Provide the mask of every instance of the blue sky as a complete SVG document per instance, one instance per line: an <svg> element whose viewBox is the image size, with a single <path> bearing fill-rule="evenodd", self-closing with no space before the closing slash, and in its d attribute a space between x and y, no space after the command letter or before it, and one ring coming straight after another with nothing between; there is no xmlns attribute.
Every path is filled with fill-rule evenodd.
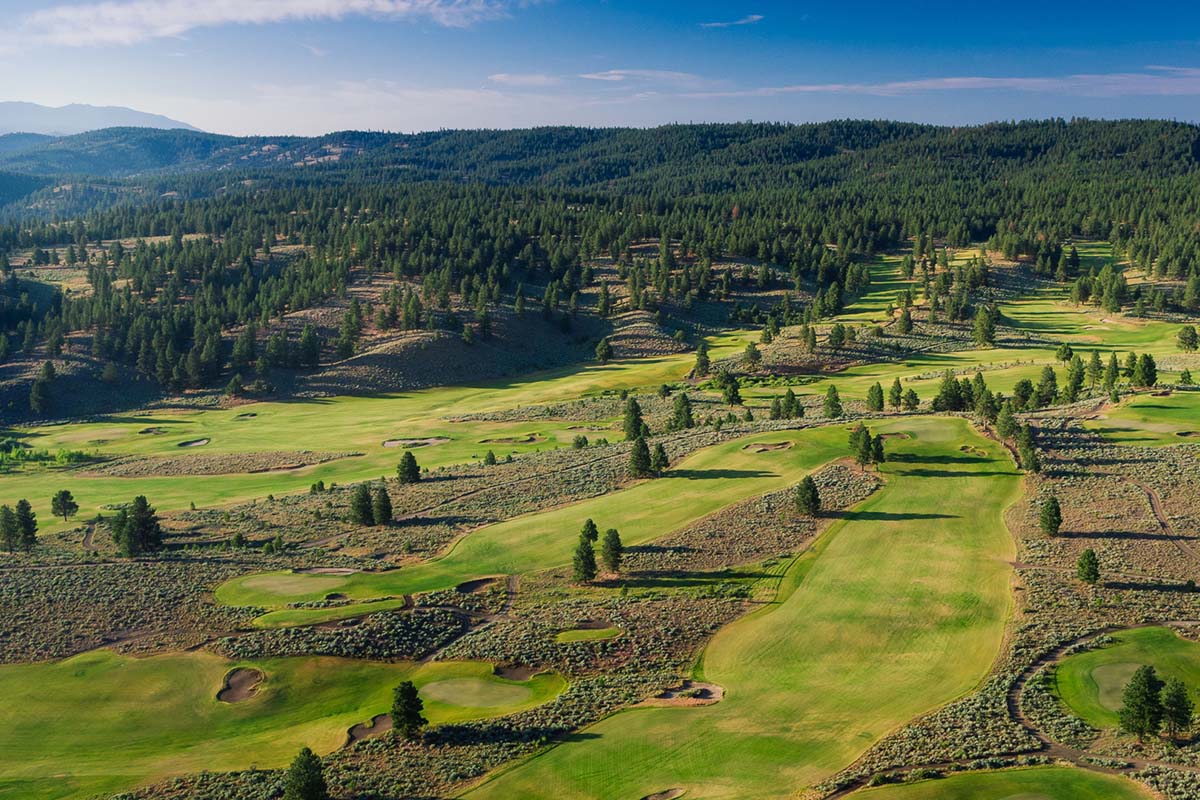
<svg viewBox="0 0 1200 800"><path fill-rule="evenodd" d="M1191 3L1027 2L890 2L628 2L624 0L19 0L0 0L0 100L129 106L167 115L218 133L316 133L349 128L411 131L451 127L522 127L541 124L642 125L692 121L767 120L810 121L846 117L890 118L949 124L1053 116L1200 118L1200 9Z"/></svg>

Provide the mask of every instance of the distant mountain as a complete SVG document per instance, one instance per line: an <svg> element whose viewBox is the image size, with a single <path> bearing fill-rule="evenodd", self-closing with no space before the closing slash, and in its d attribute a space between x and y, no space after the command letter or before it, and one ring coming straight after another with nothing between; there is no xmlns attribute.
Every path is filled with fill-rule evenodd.
<svg viewBox="0 0 1200 800"><path fill-rule="evenodd" d="M160 115L147 113L128 108L109 106L102 107L80 104L73 104L56 108L25 102L0 102L0 134L13 133L31 133L55 136L66 136L104 128L121 127L198 130L191 125Z"/></svg>

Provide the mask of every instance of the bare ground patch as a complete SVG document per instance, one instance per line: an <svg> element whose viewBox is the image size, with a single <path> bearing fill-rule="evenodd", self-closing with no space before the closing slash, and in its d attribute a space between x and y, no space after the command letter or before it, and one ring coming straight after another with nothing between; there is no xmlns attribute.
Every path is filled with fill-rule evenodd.
<svg viewBox="0 0 1200 800"><path fill-rule="evenodd" d="M423 438L404 438L390 439L383 442L382 446L386 448L394 448L399 447L407 449L439 445L450 441L450 437L427 437Z"/></svg>

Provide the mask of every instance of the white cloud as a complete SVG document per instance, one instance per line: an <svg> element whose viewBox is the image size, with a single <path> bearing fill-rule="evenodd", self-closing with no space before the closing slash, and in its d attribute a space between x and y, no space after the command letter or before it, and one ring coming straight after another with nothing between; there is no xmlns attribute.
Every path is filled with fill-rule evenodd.
<svg viewBox="0 0 1200 800"><path fill-rule="evenodd" d="M195 29L233 24L262 24L314 20L338 20L352 16L367 16L385 19L421 19L449 27L462 27L505 16L509 5L508 0L107 0L102 2L59 5L31 12L21 19L9 44L11 50L14 42L68 46L128 45L156 38L177 37Z"/></svg>
<svg viewBox="0 0 1200 800"><path fill-rule="evenodd" d="M714 81L692 73L666 70L636 69L613 69L602 71L582 74L577 77L587 80L620 83L659 84L679 90L688 90L699 91L719 88L726 84L722 81Z"/></svg>
<svg viewBox="0 0 1200 800"><path fill-rule="evenodd" d="M521 87L543 87L561 84L561 79L555 76L539 73L516 74L512 73L496 73L488 76L488 80L494 83L506 86Z"/></svg>
<svg viewBox="0 0 1200 800"><path fill-rule="evenodd" d="M765 18L760 14L750 14L736 20L700 23L700 27L705 28L724 28L754 24L759 22Z"/></svg>
<svg viewBox="0 0 1200 800"><path fill-rule="evenodd" d="M319 58L323 58L329 55L329 51L328 50L309 43L303 43L302 45L312 56Z"/></svg>
<svg viewBox="0 0 1200 800"><path fill-rule="evenodd" d="M874 83L830 83L782 85L733 90L689 93L688 97L699 98L765 97L792 94L849 94L888 97L927 92L998 90L1064 94L1091 97L1200 95L1200 68L1164 66L1146 66L1144 72L1086 74L1046 77L1006 77L960 76Z"/></svg>

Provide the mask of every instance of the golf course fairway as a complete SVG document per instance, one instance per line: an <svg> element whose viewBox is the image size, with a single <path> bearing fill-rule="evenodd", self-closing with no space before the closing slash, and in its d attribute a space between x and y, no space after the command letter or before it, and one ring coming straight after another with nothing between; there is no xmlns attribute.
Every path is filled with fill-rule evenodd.
<svg viewBox="0 0 1200 800"><path fill-rule="evenodd" d="M0 799L53 800L108 794L187 772L284 767L304 745L324 755L345 743L348 728L390 710L394 685L411 679L427 696L424 714L434 724L498 716L540 705L566 688L562 677L547 672L522 682L496 677L491 664L480 662L387 663L328 657L288 657L235 663L202 651L132 658L99 649L59 662L0 666L0 697L16 700L0 706ZM257 669L265 677L252 695L235 703L216 699L226 674L235 667Z"/></svg>
<svg viewBox="0 0 1200 800"><path fill-rule="evenodd" d="M1010 610L1009 582L1014 545L1002 521L1003 510L1019 496L1021 479L1002 447L977 435L964 419L923 418L895 420L872 429L910 435L888 440L889 460L881 470L888 483L853 511L845 512L787 572L775 601L721 630L704 651L695 676L725 687L724 701L701 708L640 708L618 713L583 731L580 737L552 748L494 777L466 795L473 800L517 798L636 798L671 789L684 789L688 798L776 798L792 794L837 772L895 727L973 689L986 674L999 649Z"/></svg>
<svg viewBox="0 0 1200 800"><path fill-rule="evenodd" d="M319 600L331 591L360 600L447 588L470 579L493 575L525 573L569 564L580 526L590 517L603 527L617 527L626 546L646 543L731 504L794 484L820 465L847 454L847 424L799 430L772 432L728 441L696 452L673 466L662 478L638 483L630 488L547 511L526 515L469 533L442 557L425 563L390 571L339 576L279 572L250 575L231 580L217 589L216 600L229 605L279 607L288 603ZM256 624L269 627L314 623L386 608L383 603L373 603L368 610L354 605L314 609L279 609L257 619ZM790 448L757 453L745 448L756 442L793 442Z"/></svg>

